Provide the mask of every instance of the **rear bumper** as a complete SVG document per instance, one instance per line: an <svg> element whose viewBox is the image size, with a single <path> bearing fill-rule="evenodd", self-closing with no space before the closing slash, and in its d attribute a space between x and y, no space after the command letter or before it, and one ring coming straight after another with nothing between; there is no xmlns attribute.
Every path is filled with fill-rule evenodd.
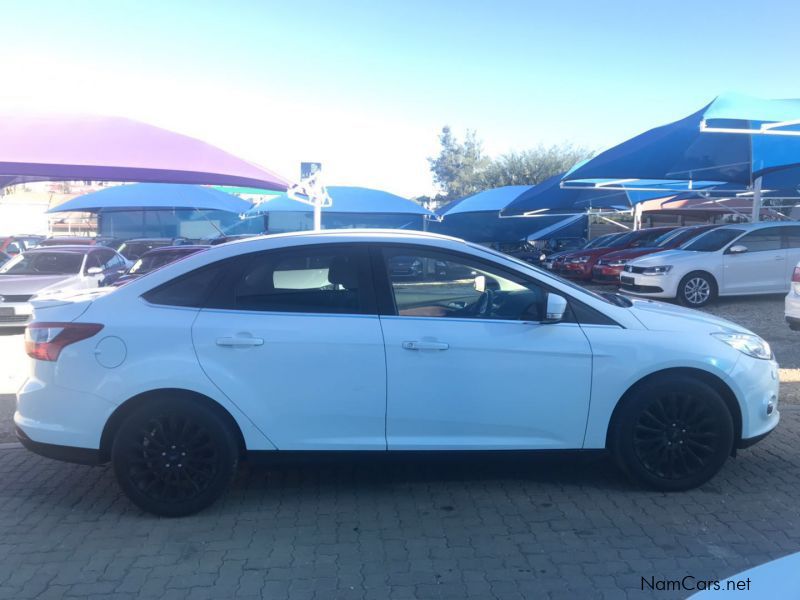
<svg viewBox="0 0 800 600"><path fill-rule="evenodd" d="M102 463L101 454L98 449L84 448L58 445L33 441L18 425L15 429L16 437L25 448L39 455L52 459L68 462L87 465L98 465Z"/></svg>
<svg viewBox="0 0 800 600"><path fill-rule="evenodd" d="M22 303L18 302L12 303L0 303L0 328L5 327L24 327L31 319L32 309L32 305L26 302ZM10 311L12 314L2 314Z"/></svg>

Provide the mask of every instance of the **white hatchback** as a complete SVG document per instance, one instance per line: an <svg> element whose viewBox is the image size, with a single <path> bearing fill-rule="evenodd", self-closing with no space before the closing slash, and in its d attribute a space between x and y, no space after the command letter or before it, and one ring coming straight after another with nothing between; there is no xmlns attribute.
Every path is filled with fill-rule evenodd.
<svg viewBox="0 0 800 600"><path fill-rule="evenodd" d="M114 289L35 303L35 320L26 330L26 351L32 357L30 375L18 394L15 421L18 437L31 450L50 457L87 463L111 462L121 487L138 506L161 515L191 514L213 502L229 485L239 460L291 452L340 451L610 450L620 467L636 481L659 490L683 490L703 483L716 473L730 454L765 437L779 422L777 365L766 341L733 323L683 308L610 294L601 296L500 253L456 239L414 232L352 230L268 236L217 246Z"/></svg>
<svg viewBox="0 0 800 600"><path fill-rule="evenodd" d="M686 306L700 307L722 296L786 293L794 265L800 260L800 224L793 222L780 223L766 222L760 223L723 226L705 233L677 249L652 254L630 261L620 275L621 290L627 293L650 297L676 299Z"/></svg>

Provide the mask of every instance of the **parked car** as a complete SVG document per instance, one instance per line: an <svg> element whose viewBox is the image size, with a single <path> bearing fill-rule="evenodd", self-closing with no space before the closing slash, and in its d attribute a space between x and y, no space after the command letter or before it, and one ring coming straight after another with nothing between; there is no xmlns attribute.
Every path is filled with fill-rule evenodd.
<svg viewBox="0 0 800 600"><path fill-rule="evenodd" d="M121 488L137 506L160 515L181 516L207 507L229 487L239 461L308 451L608 450L626 473L646 487L672 491L692 488L710 479L737 448L747 447L765 436L779 423L777 365L767 342L736 324L684 308L608 294L601 296L491 249L451 238L423 233L350 230L268 236L209 248L116 289L35 303L35 319L26 329L26 350L31 359L29 378L18 391L15 424L20 441L43 456L87 463L110 463ZM396 255L446 263L445 275L420 282L392 276L389 266Z"/></svg>
<svg viewBox="0 0 800 600"><path fill-rule="evenodd" d="M146 252L141 256L127 272L114 281L112 285L119 286L150 272L162 267L170 263L211 247L207 245L185 245L181 246L169 246L157 248Z"/></svg>
<svg viewBox="0 0 800 600"><path fill-rule="evenodd" d="M800 262L794 268L792 273L790 289L785 299L785 318L790 328L794 331L800 331Z"/></svg>
<svg viewBox="0 0 800 600"><path fill-rule="evenodd" d="M40 247L63 246L67 245L74 246L78 245L83 246L95 245L97 242L97 238L85 236L84 237L78 236L53 236L42 240L36 245Z"/></svg>
<svg viewBox="0 0 800 600"><path fill-rule="evenodd" d="M587 240L582 237L560 237L558 238L550 238L543 240L529 240L524 245L524 251L520 253L510 253L514 256L532 264L541 266L550 256L555 254L577 250L586 246ZM532 237L537 234L532 234Z"/></svg>
<svg viewBox="0 0 800 600"><path fill-rule="evenodd" d="M37 246L44 238L44 236L30 235L16 235L12 236L0 237L0 251L12 256L16 255L30 248Z"/></svg>
<svg viewBox="0 0 800 600"><path fill-rule="evenodd" d="M631 231L626 233L605 245L574 251L563 256L554 264L554 268L559 274L574 279L586 281L591 280L593 267L600 258L614 251L632 248L646 247L652 244L655 239L676 228L672 227L658 227Z"/></svg>
<svg viewBox="0 0 800 600"><path fill-rule="evenodd" d="M184 238L137 238L127 240L118 245L116 250L129 261L134 262L140 258L144 253L157 248L182 245L189 242Z"/></svg>
<svg viewBox="0 0 800 600"><path fill-rule="evenodd" d="M625 231L618 233L612 233L599 236L583 244L579 249L588 249L605 246L614 240L625 235ZM555 264L577 249L566 249L561 251L551 254L542 261L541 266L549 270L560 271L561 266Z"/></svg>
<svg viewBox="0 0 800 600"><path fill-rule="evenodd" d="M110 283L126 270L124 259L112 249L86 246L50 246L30 249L16 256L0 267L0 327L18 327L28 322L32 312L30 301L34 296L45 297L68 291L93 288Z"/></svg>
<svg viewBox="0 0 800 600"><path fill-rule="evenodd" d="M676 299L684 305L695 307L704 306L719 296L783 293L788 291L794 266L800 259L800 225L795 222L764 222L762 223L730 225L716 228L694 239L680 248L632 260L626 265L620 277L622 291L649 297Z"/></svg>
<svg viewBox="0 0 800 600"><path fill-rule="evenodd" d="M701 225L697 226L683 227L669 231L654 240L650 246L638 247L611 252L598 260L592 271L592 281L598 283L619 285L620 281L619 277L625 264L635 258L679 247L685 243L706 232L720 225Z"/></svg>
<svg viewBox="0 0 800 600"><path fill-rule="evenodd" d="M224 235L224 234L216 237L205 240L208 244L213 246L229 242L234 241L253 238L263 234L240 234Z"/></svg>

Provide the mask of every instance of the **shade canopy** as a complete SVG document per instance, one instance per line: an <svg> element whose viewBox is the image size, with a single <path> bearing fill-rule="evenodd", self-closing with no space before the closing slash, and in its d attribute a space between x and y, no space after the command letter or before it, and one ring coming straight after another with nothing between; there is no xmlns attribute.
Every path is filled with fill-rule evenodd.
<svg viewBox="0 0 800 600"><path fill-rule="evenodd" d="M500 212L501 216L522 216L530 214L537 214L547 211L573 212L578 211L584 211L590 208L601 208L619 210L629 209L632 204L658 197L662 197L667 193L630 190L563 189L560 185L563 174L559 174L548 179L536 186L532 187L506 206Z"/></svg>
<svg viewBox="0 0 800 600"><path fill-rule="evenodd" d="M752 185L755 179L786 168L800 166L800 131L796 131L800 112L800 100L765 100L729 93L719 97L705 107L683 119L645 132L601 153L570 171L565 178L565 182L587 181L622 182L633 180L675 180L695 189L694 181L737 183L742 190Z"/></svg>
<svg viewBox="0 0 800 600"><path fill-rule="evenodd" d="M244 186L283 191L288 188L288 181L274 173L243 160L218 148L193 138L143 123L119 117L0 115L0 186L35 181L64 180L121 181Z"/></svg>
<svg viewBox="0 0 800 600"><path fill-rule="evenodd" d="M328 186L327 191L332 200L332 206L322 208L323 213L357 213L368 214L373 213L423 215L434 215L432 213L414 201L384 191L361 187L339 186ZM312 212L312 206L292 199L284 193L261 202L248 211L248 214L255 214L275 212Z"/></svg>
<svg viewBox="0 0 800 600"><path fill-rule="evenodd" d="M178 208L204 210L218 210L234 213L243 213L252 207L250 203L235 196L208 187L180 184L141 183L129 185L119 185L73 198L49 210L50 213L63 212L95 212L112 209L159 209Z"/></svg>
<svg viewBox="0 0 800 600"><path fill-rule="evenodd" d="M439 208L436 212L440 217L470 212L497 212L503 209L533 187L529 185L517 185L513 186L504 186L483 191L451 202Z"/></svg>

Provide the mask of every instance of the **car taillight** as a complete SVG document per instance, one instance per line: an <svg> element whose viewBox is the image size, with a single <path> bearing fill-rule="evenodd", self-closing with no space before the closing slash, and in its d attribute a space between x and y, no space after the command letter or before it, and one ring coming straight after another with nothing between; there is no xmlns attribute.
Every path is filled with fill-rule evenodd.
<svg viewBox="0 0 800 600"><path fill-rule="evenodd" d="M32 358L45 361L56 361L64 347L91 337L98 333L104 326L100 324L86 323L34 322L27 326L25 332L25 351Z"/></svg>
<svg viewBox="0 0 800 600"><path fill-rule="evenodd" d="M800 283L800 267L796 266L794 269L792 277L792 282L796 283Z"/></svg>

